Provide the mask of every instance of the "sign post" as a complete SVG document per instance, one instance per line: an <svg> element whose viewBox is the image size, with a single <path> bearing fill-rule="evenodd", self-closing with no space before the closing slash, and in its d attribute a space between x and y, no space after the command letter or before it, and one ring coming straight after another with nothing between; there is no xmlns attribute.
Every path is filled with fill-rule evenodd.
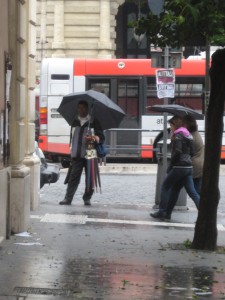
<svg viewBox="0 0 225 300"><path fill-rule="evenodd" d="M163 176L165 177L167 169L167 140L168 136L167 127L167 118L168 114L166 113L164 113L164 121L163 138ZM169 63L169 48L167 45L164 50L164 68L167 69L168 69ZM168 97L164 97L164 104L168 104Z"/></svg>
<svg viewBox="0 0 225 300"><path fill-rule="evenodd" d="M164 68L165 73L162 72L162 70L158 70L157 77L157 94L158 98L164 98L163 104L168 104L168 98L174 98L175 94L175 78L174 71L172 72L170 68L181 68L182 51L175 50L177 51L170 51L169 46L165 46L164 51L151 51L152 65L153 68ZM167 126L167 118L168 114L164 112L163 142L163 148L162 152L163 156L162 175L163 179L166 175L167 169L167 141L168 137ZM148 5L153 14L159 16L161 12L163 12L164 8L165 0L148 0ZM156 201L156 205L160 203Z"/></svg>
<svg viewBox="0 0 225 300"><path fill-rule="evenodd" d="M181 52L170 52L169 46L166 46L163 51L152 52L152 67L161 68L165 68L156 70L156 75L157 95L159 99L164 98L163 104L168 104L168 98L175 98L175 80L174 67L179 68L181 67ZM167 141L168 137L167 126L167 120L168 114L164 112L163 140L163 168L162 173L164 178L167 170ZM173 55L172 53L177 53Z"/></svg>

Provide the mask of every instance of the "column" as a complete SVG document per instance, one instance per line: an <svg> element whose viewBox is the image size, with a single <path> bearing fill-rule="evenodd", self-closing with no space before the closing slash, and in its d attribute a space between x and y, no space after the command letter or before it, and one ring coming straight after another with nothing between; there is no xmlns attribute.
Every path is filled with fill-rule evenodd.
<svg viewBox="0 0 225 300"><path fill-rule="evenodd" d="M47 19L46 12L46 0L41 0L41 6L40 23L40 40L38 41L39 45L40 53L40 60L41 62L44 57L44 53L45 45L47 43L46 36L46 17Z"/></svg>
<svg viewBox="0 0 225 300"><path fill-rule="evenodd" d="M98 57L101 58L112 58L112 45L110 35L111 24L110 23L110 15L111 17L110 10L110 0L100 0L100 28L99 41L98 45L99 51Z"/></svg>
<svg viewBox="0 0 225 300"><path fill-rule="evenodd" d="M52 49L55 50L53 54L52 53L52 57L65 57L65 51L64 53L65 48L64 33L64 1L62 0L55 0L54 3L55 4L54 11L54 36L52 45Z"/></svg>

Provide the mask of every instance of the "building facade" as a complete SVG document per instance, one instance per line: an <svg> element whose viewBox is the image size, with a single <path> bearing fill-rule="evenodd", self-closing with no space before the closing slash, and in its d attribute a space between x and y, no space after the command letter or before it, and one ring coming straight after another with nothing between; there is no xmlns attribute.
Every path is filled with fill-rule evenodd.
<svg viewBox="0 0 225 300"><path fill-rule="evenodd" d="M35 61L36 51L36 0L0 0L1 7L0 14L0 86L0 119L0 188L1 192L0 199L0 240L9 237L11 233L15 233L28 230L29 224L30 210L36 208L39 203L39 186L40 172L39 159L33 156L34 149L35 131L34 121L35 119L35 93L34 95L36 65Z"/></svg>
<svg viewBox="0 0 225 300"><path fill-rule="evenodd" d="M141 15L146 13L148 9L147 0L144 6L141 0L135 0L131 2L127 0L80 0L76 1L66 0L37 0L37 61L40 62L45 57L63 57L86 58L107 58L124 57L142 58L150 55L146 37L140 43L134 38L133 29L128 26L129 21L136 19Z"/></svg>
<svg viewBox="0 0 225 300"><path fill-rule="evenodd" d="M9 237L11 233L27 230L29 225L30 210L36 209L39 204L39 159L33 156L35 135L35 94L36 78L38 74L41 61L43 57L106 58L123 57L139 57L140 53L146 57L146 44L141 46L133 40L133 33L131 28L127 28L128 21L140 14L140 0L135 0L132 4L126 0L80 0L76 1L66 0L0 0L1 7L0 16L0 119L0 187L1 191L0 200L0 240Z"/></svg>

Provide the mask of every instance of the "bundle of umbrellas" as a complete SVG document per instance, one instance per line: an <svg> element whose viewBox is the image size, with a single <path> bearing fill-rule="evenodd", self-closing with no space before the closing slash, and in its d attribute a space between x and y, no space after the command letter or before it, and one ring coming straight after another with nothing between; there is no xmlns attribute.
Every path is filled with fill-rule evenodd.
<svg viewBox="0 0 225 300"><path fill-rule="evenodd" d="M71 126L74 120L77 116L77 107L81 99L87 101L90 109L90 115L95 118L99 121L103 130L114 128L118 128L125 114L123 110L104 94L93 90L89 90L84 92L78 93L74 93L64 96L60 105L57 111L59 112L68 123ZM98 162L98 158L94 146L90 143L87 148L87 153L86 157L87 161L87 169L86 184L88 190L91 186L97 191L99 187L101 193L101 183Z"/></svg>
<svg viewBox="0 0 225 300"><path fill-rule="evenodd" d="M92 146L90 143L89 147L91 147L86 151L87 153L85 157L87 160L87 169L86 184L87 192L89 192L92 186L93 189L94 187L95 192L98 192L98 187L101 194L101 184L99 168L97 155L96 154L96 150Z"/></svg>

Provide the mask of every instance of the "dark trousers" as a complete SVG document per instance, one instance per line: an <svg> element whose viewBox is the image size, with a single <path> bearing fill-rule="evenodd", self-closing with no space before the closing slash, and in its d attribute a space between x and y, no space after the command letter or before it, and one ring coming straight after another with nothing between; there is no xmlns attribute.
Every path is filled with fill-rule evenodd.
<svg viewBox="0 0 225 300"><path fill-rule="evenodd" d="M199 207L200 196L199 195L196 191L194 185L192 175L192 168L172 168L168 174L163 182L161 190L160 206L159 204L160 211L165 212L168 214L171 214L174 207L177 201L179 194L179 193L183 186L184 186L188 194L193 200L196 205L196 207Z"/></svg>
<svg viewBox="0 0 225 300"><path fill-rule="evenodd" d="M68 182L65 198L66 199L71 202L72 202L74 196L80 182L81 176L84 168L85 170L85 177L87 177L87 160L84 158L77 158L72 160L72 167L70 175ZM87 182L87 180L84 181Z"/></svg>

